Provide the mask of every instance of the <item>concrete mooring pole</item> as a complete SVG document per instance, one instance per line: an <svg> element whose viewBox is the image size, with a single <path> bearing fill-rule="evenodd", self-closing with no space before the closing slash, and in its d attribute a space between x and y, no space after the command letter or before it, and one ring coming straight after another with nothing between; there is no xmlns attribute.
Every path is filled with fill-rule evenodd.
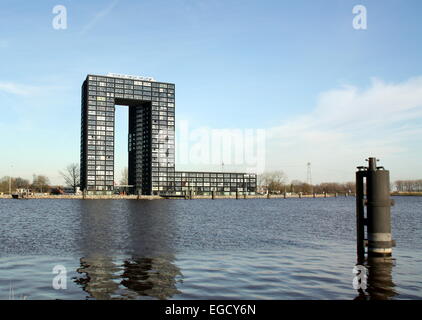
<svg viewBox="0 0 422 320"><path fill-rule="evenodd" d="M365 250L365 242L367 242L367 251L368 257L376 257L378 256L387 257L391 256L394 244L391 233L391 206L393 203L390 197L390 188L389 171L381 167L377 167L377 158L368 158L368 167L358 167L356 174L356 198L357 238L357 247L358 257L363 257ZM367 239L365 239L365 225L367 228ZM363 197L366 189L366 201ZM366 219L365 214L364 205L366 204ZM366 184L363 182L366 177Z"/></svg>

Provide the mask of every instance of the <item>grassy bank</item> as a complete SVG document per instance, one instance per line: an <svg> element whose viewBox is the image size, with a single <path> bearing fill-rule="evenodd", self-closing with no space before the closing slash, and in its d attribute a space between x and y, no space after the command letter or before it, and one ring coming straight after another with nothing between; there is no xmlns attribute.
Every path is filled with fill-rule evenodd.
<svg viewBox="0 0 422 320"><path fill-rule="evenodd" d="M394 192L390 195L395 196L422 196L422 192Z"/></svg>

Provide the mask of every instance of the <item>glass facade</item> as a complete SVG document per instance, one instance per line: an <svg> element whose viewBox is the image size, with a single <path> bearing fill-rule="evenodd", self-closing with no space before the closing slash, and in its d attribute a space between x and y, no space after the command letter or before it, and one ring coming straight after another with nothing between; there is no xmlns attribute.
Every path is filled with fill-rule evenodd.
<svg viewBox="0 0 422 320"><path fill-rule="evenodd" d="M175 172L175 194L184 194L192 189L197 195L210 195L214 191L218 194L225 194L227 195L236 193L236 191L247 194L252 194L256 192L256 174L243 173L209 172Z"/></svg>
<svg viewBox="0 0 422 320"><path fill-rule="evenodd" d="M104 194L112 193L114 189L114 133L115 105L129 105L129 131L128 144L129 160L128 167L131 192L148 195L153 194L181 193L192 189L199 193L209 193L213 191L228 193L239 191L252 193L256 191L256 178L255 174L225 173L175 172L175 84L160 82L133 77L88 75L82 86L81 143L81 188L89 193Z"/></svg>

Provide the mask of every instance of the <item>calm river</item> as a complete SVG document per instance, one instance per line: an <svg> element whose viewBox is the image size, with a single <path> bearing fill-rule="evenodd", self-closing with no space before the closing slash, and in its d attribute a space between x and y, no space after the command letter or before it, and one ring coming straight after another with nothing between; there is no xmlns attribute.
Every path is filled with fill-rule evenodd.
<svg viewBox="0 0 422 320"><path fill-rule="evenodd" d="M356 291L352 286L353 275L352 270L356 263L355 246L355 197L309 199L175 200L0 200L0 299L356 299L422 299L422 197L395 197L396 205L392 208L393 224L393 238L398 242L393 252L394 261L376 261L369 265L369 286L365 293ZM54 289L52 283L57 274L52 272L56 265L61 272L63 289Z"/></svg>

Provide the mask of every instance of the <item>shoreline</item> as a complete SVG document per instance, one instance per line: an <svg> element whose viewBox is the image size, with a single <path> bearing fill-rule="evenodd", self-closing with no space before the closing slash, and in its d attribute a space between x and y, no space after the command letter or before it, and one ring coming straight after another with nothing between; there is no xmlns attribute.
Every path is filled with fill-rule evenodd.
<svg viewBox="0 0 422 320"><path fill-rule="evenodd" d="M422 196L422 192L393 192L392 191L391 196Z"/></svg>
<svg viewBox="0 0 422 320"><path fill-rule="evenodd" d="M152 196L144 195L86 195L84 200L154 200L163 200L170 199L187 200L182 197L178 198L166 198L165 196L151 195ZM296 198L321 198L350 197L354 197L354 195L337 194L327 194L326 196L323 194L316 194L315 197L312 194L308 195L301 195L297 194L291 195L286 195L286 197L282 194L274 194L269 197L266 195L246 195L246 197L243 195L239 195L238 199L271 199L275 198L280 199L287 198L285 199ZM82 200L84 199L83 195L31 195L24 198L25 199L63 199ZM236 195L216 195L214 199L236 199ZM212 199L212 195L195 195L192 199ZM13 199L10 195L0 195L0 199Z"/></svg>

